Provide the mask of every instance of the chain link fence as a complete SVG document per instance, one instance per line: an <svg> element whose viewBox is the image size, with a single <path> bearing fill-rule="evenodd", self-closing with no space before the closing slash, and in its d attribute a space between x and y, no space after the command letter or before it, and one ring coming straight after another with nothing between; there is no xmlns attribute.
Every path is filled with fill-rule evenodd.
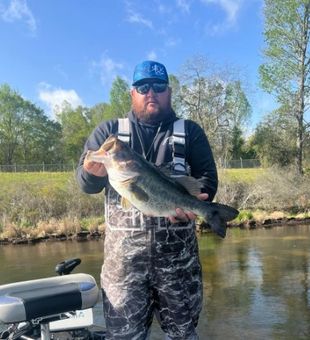
<svg viewBox="0 0 310 340"><path fill-rule="evenodd" d="M259 160L257 159L243 159L241 158L237 160L231 160L225 161L218 165L221 168L238 168L236 169L243 168L257 168L261 167L261 164Z"/></svg>
<svg viewBox="0 0 310 340"><path fill-rule="evenodd" d="M0 163L0 172L68 172L73 171L75 170L77 165L75 164L48 164L42 163L40 164L23 164L1 165Z"/></svg>
<svg viewBox="0 0 310 340"><path fill-rule="evenodd" d="M0 172L66 172L75 171L77 164L48 164L42 163L40 164L24 164L0 165ZM234 160L224 161L219 164L217 164L219 168L255 168L262 167L258 159L240 159L238 160Z"/></svg>

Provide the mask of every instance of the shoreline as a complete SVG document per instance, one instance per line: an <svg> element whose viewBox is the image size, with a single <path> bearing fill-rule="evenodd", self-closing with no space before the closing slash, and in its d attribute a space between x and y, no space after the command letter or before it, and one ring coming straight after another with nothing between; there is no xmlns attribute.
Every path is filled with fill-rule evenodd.
<svg viewBox="0 0 310 340"><path fill-rule="evenodd" d="M74 234L54 233L50 234L40 237L26 237L6 238L0 239L0 245L31 245L43 242L57 242L72 241L83 242L93 240L99 240L104 239L105 233L104 231L82 231ZM291 226L296 226L304 224L310 224L310 217L301 218L289 217L282 218L267 218L263 220L258 220L252 219L241 222L231 222L227 224L227 229L231 229L235 228L252 230L259 229L263 228L268 229L278 226L290 225ZM197 224L196 231L200 234L207 233L211 233L210 229L205 227L204 224Z"/></svg>

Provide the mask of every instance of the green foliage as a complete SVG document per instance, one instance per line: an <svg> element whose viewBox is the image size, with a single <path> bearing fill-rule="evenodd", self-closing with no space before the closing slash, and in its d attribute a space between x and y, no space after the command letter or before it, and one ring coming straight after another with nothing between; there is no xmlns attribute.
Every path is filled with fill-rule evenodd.
<svg viewBox="0 0 310 340"><path fill-rule="evenodd" d="M266 44L264 52L266 62L259 67L262 88L275 95L281 107L284 108L287 115L292 117L297 121L294 125L296 150L295 155L295 162L300 175L303 171L304 142L307 123L304 116L306 109L306 103L310 94L310 55L309 50L310 24L310 5L309 0L265 0L264 15L265 13L265 26L264 33Z"/></svg>
<svg viewBox="0 0 310 340"><path fill-rule="evenodd" d="M296 153L295 133L294 129L295 123L289 116L281 114L278 110L267 116L256 128L252 143L257 155L264 166L268 167L273 165L286 166L293 164L295 159Z"/></svg>
<svg viewBox="0 0 310 340"><path fill-rule="evenodd" d="M111 118L109 117L107 117L107 111L109 107L109 104L105 103L100 103L94 106L95 107L90 108L89 113L89 120L90 128L93 129L103 121Z"/></svg>
<svg viewBox="0 0 310 340"><path fill-rule="evenodd" d="M81 107L73 108L68 102L58 111L56 122L47 118L43 111L24 99L7 85L0 86L0 164L34 164L69 163L76 164L83 149L84 144L91 131L101 122L125 116L131 107L131 98L129 84L123 79L117 76L111 87L109 103L100 103L91 108ZM232 157L240 157L244 143L241 133L243 124L250 114L250 108L240 81L230 80L208 71L205 58L198 58L198 62L188 69L188 77L179 78L170 74L170 85L173 89L172 98L172 104L178 116L191 118L200 124L204 128L213 147L214 153L225 160Z"/></svg>
<svg viewBox="0 0 310 340"><path fill-rule="evenodd" d="M57 123L49 120L42 110L38 108L33 104L25 100L15 91L11 89L8 85L5 84L0 87L0 163L4 164L23 163L30 163L34 162L38 163L47 162L52 158L59 162L61 159L61 146L60 142L61 132L61 126Z"/></svg>
<svg viewBox="0 0 310 340"><path fill-rule="evenodd" d="M91 131L100 123L104 120L109 120L115 118L124 116L130 109L131 101L129 87L125 81L119 77L116 77L115 81L113 82L110 94L110 104L102 103L98 104L91 108L81 107L74 109L68 104L61 112L59 112L57 117L62 127L62 140L65 160L68 162L77 162L82 152L84 144Z"/></svg>
<svg viewBox="0 0 310 340"><path fill-rule="evenodd" d="M101 194L93 195L89 195L82 193L77 184L73 173L0 173L0 184L2 189L0 193L0 225L14 224L16 226L36 226L42 221L48 221L52 219L64 219L69 217L71 219L81 219L85 217L98 216L103 216L103 198Z"/></svg>
<svg viewBox="0 0 310 340"><path fill-rule="evenodd" d="M239 213L239 214L236 219L237 222L245 222L250 220L253 219L253 213L251 211L245 210L241 210Z"/></svg>
<svg viewBox="0 0 310 340"><path fill-rule="evenodd" d="M170 74L169 77L169 86L171 87L172 91L172 97L171 99L172 107L178 117L182 117L184 112L182 110L182 101L180 100L181 92L181 88L179 79L174 75Z"/></svg>
<svg viewBox="0 0 310 340"><path fill-rule="evenodd" d="M83 150L83 147L87 137L91 130L89 122L89 109L81 107L74 109L68 104L62 111L58 113L57 117L62 127L62 141L65 158L66 162L74 162L76 163Z"/></svg>
<svg viewBox="0 0 310 340"><path fill-rule="evenodd" d="M126 81L119 77L115 77L117 78L113 81L110 93L110 105L107 109L107 112L109 119L115 118L124 117L131 107L131 99L129 86Z"/></svg>
<svg viewBox="0 0 310 340"><path fill-rule="evenodd" d="M232 159L239 159L241 156L242 158L242 149L244 145L245 142L242 136L242 132L240 128L236 126L232 129L231 143L230 154Z"/></svg>

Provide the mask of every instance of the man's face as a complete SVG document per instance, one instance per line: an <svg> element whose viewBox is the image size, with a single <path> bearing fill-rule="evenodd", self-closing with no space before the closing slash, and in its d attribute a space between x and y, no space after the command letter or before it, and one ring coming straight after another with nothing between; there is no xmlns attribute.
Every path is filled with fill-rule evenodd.
<svg viewBox="0 0 310 340"><path fill-rule="evenodd" d="M171 111L171 90L168 86L163 92L156 93L152 87L144 94L138 93L136 86L131 90L132 104L132 108L138 119L145 121L157 121L163 119L166 114ZM153 82L148 82L146 83L150 84Z"/></svg>

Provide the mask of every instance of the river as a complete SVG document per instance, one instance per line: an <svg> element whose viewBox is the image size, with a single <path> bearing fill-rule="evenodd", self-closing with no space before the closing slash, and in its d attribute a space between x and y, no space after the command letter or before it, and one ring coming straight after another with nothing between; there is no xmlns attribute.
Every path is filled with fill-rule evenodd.
<svg viewBox="0 0 310 340"><path fill-rule="evenodd" d="M228 339L232 340L247 339L251 340L272 339L310 339L310 226L286 226L269 229L247 230L233 229L228 231L228 235L224 241L211 234L199 236L200 255L203 269L204 283L204 298L203 309L198 327L198 331L201 339ZM61 242L49 242L32 245L10 245L0 246L0 265L1 271L0 284L55 275L54 269L56 264L64 259L74 257L80 257L83 261L75 272L86 272L93 275L99 284L99 274L102 261L103 241L76 242L71 241ZM163 339L158 325L154 323L151 340ZM95 307L95 322L102 322L101 304Z"/></svg>

